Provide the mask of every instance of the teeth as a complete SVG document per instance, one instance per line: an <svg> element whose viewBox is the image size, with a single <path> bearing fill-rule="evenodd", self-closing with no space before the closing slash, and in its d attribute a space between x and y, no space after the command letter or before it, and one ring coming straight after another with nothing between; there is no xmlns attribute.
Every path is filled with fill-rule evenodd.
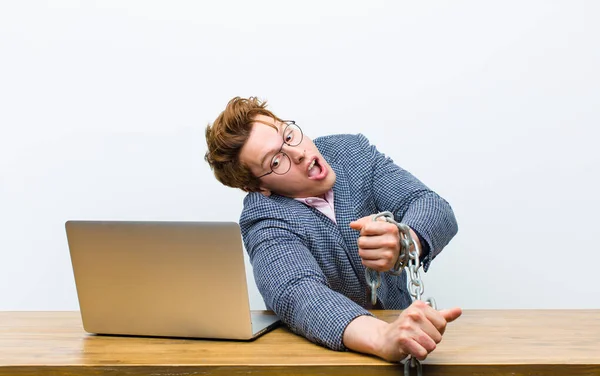
<svg viewBox="0 0 600 376"><path fill-rule="evenodd" d="M316 162L316 160L313 160L311 164L309 165L308 170L311 170L314 166Z"/></svg>

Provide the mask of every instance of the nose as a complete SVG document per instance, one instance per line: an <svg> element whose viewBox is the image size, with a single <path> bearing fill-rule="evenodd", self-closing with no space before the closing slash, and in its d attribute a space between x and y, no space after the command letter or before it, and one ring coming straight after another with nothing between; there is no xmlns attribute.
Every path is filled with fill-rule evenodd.
<svg viewBox="0 0 600 376"><path fill-rule="evenodd" d="M305 154L306 152L303 148L296 146L290 146L286 144L284 144L283 149L284 147L284 152L289 156L293 163L298 164L302 162L305 158Z"/></svg>

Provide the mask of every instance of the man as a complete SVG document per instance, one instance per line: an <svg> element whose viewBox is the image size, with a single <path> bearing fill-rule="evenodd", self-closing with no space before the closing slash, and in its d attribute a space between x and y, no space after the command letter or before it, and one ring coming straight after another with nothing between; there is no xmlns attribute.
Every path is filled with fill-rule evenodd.
<svg viewBox="0 0 600 376"><path fill-rule="evenodd" d="M389 361L400 361L410 354L423 361L441 340L447 324L461 315L460 308L437 311L421 301L412 302L406 287L406 272L398 276L383 272L381 285L377 290L377 305L370 304L370 289L364 277L366 267L382 272L392 270L400 251L400 234L396 225L382 221L372 221L372 215L384 211L392 212L396 221L408 225L421 253L420 257L426 270L432 260L457 232L456 220L448 203L382 154L361 135L336 135L317 138L313 143L293 121L284 121L268 110L265 103L253 97L247 99L236 97L206 130L207 152L205 157L220 183L249 192L245 199L240 221L244 243L252 263L256 282L266 304L295 332L315 342L335 350L349 349L378 356ZM389 324L374 317L368 308L405 309L398 319Z"/></svg>

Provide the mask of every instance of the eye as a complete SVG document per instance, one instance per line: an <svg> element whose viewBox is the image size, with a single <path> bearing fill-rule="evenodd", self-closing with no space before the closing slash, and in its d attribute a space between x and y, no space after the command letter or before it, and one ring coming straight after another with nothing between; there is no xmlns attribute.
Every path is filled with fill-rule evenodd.
<svg viewBox="0 0 600 376"><path fill-rule="evenodd" d="M294 138L294 131L292 130L288 130L286 134L284 136L284 140L286 143L290 143Z"/></svg>
<svg viewBox="0 0 600 376"><path fill-rule="evenodd" d="M277 166L278 168L281 162L280 160L281 158L281 156L279 154L275 156L272 161L271 166L272 169L277 169Z"/></svg>

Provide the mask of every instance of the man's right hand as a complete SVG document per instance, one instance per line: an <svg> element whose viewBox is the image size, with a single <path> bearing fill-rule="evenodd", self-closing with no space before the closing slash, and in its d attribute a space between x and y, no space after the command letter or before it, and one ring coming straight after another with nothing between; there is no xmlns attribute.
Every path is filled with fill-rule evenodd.
<svg viewBox="0 0 600 376"><path fill-rule="evenodd" d="M441 341L446 328L447 323L451 322L458 318L462 313L461 308L455 308L437 311L422 301L415 301L406 309L405 309L395 321L379 328L381 339L379 349L375 348L376 354L382 358L391 361L399 361L404 359L407 355L411 355L420 360L424 360L428 354L432 352Z"/></svg>
<svg viewBox="0 0 600 376"><path fill-rule="evenodd" d="M370 316L361 316L352 321L345 330L343 340L346 347L356 351L372 354L389 361L395 362L403 360L406 356L411 355L420 360L424 360L436 347L441 340L446 328L447 323L454 321L462 314L462 310L458 308L437 311L422 301L415 301L406 309L400 315L393 323L387 323Z"/></svg>

